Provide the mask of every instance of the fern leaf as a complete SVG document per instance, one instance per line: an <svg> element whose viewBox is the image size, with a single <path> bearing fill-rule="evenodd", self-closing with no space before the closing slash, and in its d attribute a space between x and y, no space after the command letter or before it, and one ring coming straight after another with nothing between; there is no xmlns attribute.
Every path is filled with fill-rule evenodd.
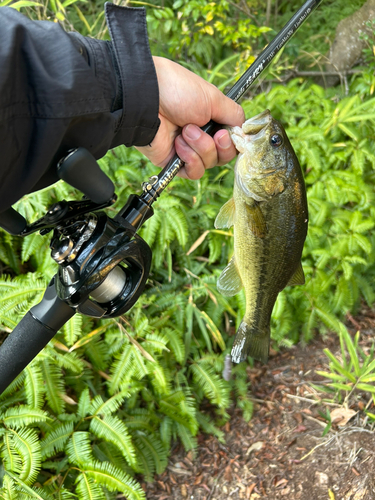
<svg viewBox="0 0 375 500"><path fill-rule="evenodd" d="M68 443L66 447L66 450L70 463L80 466L84 465L86 463L90 463L93 459L91 447L90 433L83 431L77 431L72 434Z"/></svg>
<svg viewBox="0 0 375 500"><path fill-rule="evenodd" d="M195 456L195 451L198 445L197 440L185 426L178 423L175 423L177 432L178 435L181 440L186 451L192 451Z"/></svg>
<svg viewBox="0 0 375 500"><path fill-rule="evenodd" d="M128 344L129 345L125 345L120 356L118 360L113 364L111 372L111 379L109 385L111 393L115 392L129 375L133 370L133 364L132 366L133 357L133 353L132 346Z"/></svg>
<svg viewBox="0 0 375 500"><path fill-rule="evenodd" d="M82 392L79 398L77 411L77 415L79 415L82 419L88 415L90 410L90 404L91 404L89 388L87 386Z"/></svg>
<svg viewBox="0 0 375 500"><path fill-rule="evenodd" d="M218 405L219 407L224 409L228 407L229 403L229 385L215 373L211 367L202 362L196 362L191 365L191 369L193 373L194 379L198 386L202 389L204 393L211 402Z"/></svg>
<svg viewBox="0 0 375 500"><path fill-rule="evenodd" d="M43 459L50 457L59 452L63 450L66 442L72 434L74 429L74 426L72 422L68 422L66 423L59 423L53 430L46 434L45 438L41 440L41 444L42 454Z"/></svg>
<svg viewBox="0 0 375 500"><path fill-rule="evenodd" d="M122 453L124 457L131 466L136 467L137 464L135 451L131 437L125 424L117 417L108 415L101 419L97 417L93 418L90 425L90 429L96 436L109 442L116 446Z"/></svg>
<svg viewBox="0 0 375 500"><path fill-rule="evenodd" d="M110 398L105 401L103 399L100 395L96 396L92 401L90 407L90 413L93 415L109 415L117 411L122 404L126 397L129 397L129 391L123 390L114 395Z"/></svg>
<svg viewBox="0 0 375 500"><path fill-rule="evenodd" d="M45 392L48 403L52 410L58 415L63 412L64 407L65 403L61 396L64 392L64 380L61 373L61 369L57 366L53 364L47 359L43 359L40 364L44 381Z"/></svg>
<svg viewBox="0 0 375 500"><path fill-rule="evenodd" d="M0 498L4 500L18 500L18 496L13 479L8 475L3 476L3 482L2 487L0 491Z"/></svg>
<svg viewBox="0 0 375 500"><path fill-rule="evenodd" d="M85 468L85 474L90 477L100 485L106 486L107 490L124 493L129 500L145 500L145 494L139 483L126 474L122 471L107 462L99 462L95 461L91 466Z"/></svg>
<svg viewBox="0 0 375 500"><path fill-rule="evenodd" d="M47 344L46 351L50 357L56 361L59 367L67 369L76 374L82 373L84 366L83 360L79 358L76 352L66 352L62 353L53 348Z"/></svg>
<svg viewBox="0 0 375 500"><path fill-rule="evenodd" d="M32 499L43 500L49 500L44 494L44 492L39 488L32 489L23 481L15 474L14 474L6 470L6 474L12 478L18 485L21 492L17 498L20 500L28 500ZM26 495L24 492L27 492L27 497Z"/></svg>
<svg viewBox="0 0 375 500"><path fill-rule="evenodd" d="M82 317L80 314L76 314L64 325L63 330L67 346L71 347L77 339L81 334L82 330Z"/></svg>
<svg viewBox="0 0 375 500"><path fill-rule="evenodd" d="M164 417L160 425L160 429L159 430L161 439L163 443L167 450L170 446L171 440L172 439L173 421L172 419L166 416L167 417Z"/></svg>
<svg viewBox="0 0 375 500"><path fill-rule="evenodd" d="M5 432L2 450L1 451L1 455L4 461L4 465L7 471L12 471L18 474L20 474L22 470L22 463L21 456L17 452L13 444L13 434L10 432Z"/></svg>
<svg viewBox="0 0 375 500"><path fill-rule="evenodd" d="M166 394L170 393L171 389L171 384L170 375L166 369L158 363L156 362L154 363L148 363L150 368L151 377L151 381L155 391L160 394Z"/></svg>
<svg viewBox="0 0 375 500"><path fill-rule="evenodd" d="M77 477L76 484L77 484L76 491L80 500L105 500L105 496L101 487L96 483L95 479L89 477L83 472Z"/></svg>
<svg viewBox="0 0 375 500"><path fill-rule="evenodd" d="M15 428L15 429L23 427L27 425L43 422L47 420L51 420L46 412L37 408L31 408L25 405L20 405L20 406L8 409L4 414L0 415L0 420L5 426Z"/></svg>
<svg viewBox="0 0 375 500"><path fill-rule="evenodd" d="M10 429L9 431L12 435L13 444L14 448L21 457L22 463L22 469L20 473L20 479L27 484L33 483L36 479L41 467L41 447L37 432L33 429L29 428L23 428L18 430Z"/></svg>
<svg viewBox="0 0 375 500"><path fill-rule="evenodd" d="M38 361L34 361L28 365L25 369L25 389L27 401L29 406L35 408L41 408L44 402L44 387L42 373Z"/></svg>
<svg viewBox="0 0 375 500"><path fill-rule="evenodd" d="M172 207L166 211L166 216L173 230L180 245L184 248L186 245L188 238L188 226L187 222L186 217L180 209L176 207Z"/></svg>
<svg viewBox="0 0 375 500"><path fill-rule="evenodd" d="M147 457L147 461L151 460L153 461L155 470L157 474L161 474L165 469L168 463L168 455L166 450L162 442L158 438L155 434L147 434L143 432L138 431L134 439L138 452L142 453L144 457Z"/></svg>
<svg viewBox="0 0 375 500"><path fill-rule="evenodd" d="M163 334L167 337L169 345L177 361L181 364L183 363L185 356L185 346L180 334L178 330L174 330L170 328L163 329Z"/></svg>
<svg viewBox="0 0 375 500"><path fill-rule="evenodd" d="M25 371L22 371L11 383L0 396L0 401L1 405L5 404L5 401L8 400L11 395L16 391L24 384L25 376Z"/></svg>

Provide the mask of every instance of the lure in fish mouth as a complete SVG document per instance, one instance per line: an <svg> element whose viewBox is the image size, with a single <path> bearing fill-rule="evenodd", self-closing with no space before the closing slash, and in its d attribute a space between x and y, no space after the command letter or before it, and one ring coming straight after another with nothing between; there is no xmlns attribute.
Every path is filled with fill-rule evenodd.
<svg viewBox="0 0 375 500"><path fill-rule="evenodd" d="M271 313L278 295L286 286L304 284L305 280L301 264L301 258L308 225L308 213L305 186L299 162L281 124L267 110L246 121L242 126L230 129L232 140L239 153L235 167L235 178L233 196L221 209L215 221L215 228L227 228L234 227L234 253L231 260L220 276L217 283L218 290L224 295L232 296L244 288L246 300L246 312L236 334L231 353L233 363L238 363L250 356L263 362L267 362L269 353Z"/></svg>

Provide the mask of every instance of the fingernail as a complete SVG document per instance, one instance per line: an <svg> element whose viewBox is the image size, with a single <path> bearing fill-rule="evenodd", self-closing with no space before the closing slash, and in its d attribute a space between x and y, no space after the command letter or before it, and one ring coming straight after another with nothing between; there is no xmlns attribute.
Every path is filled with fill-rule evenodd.
<svg viewBox="0 0 375 500"><path fill-rule="evenodd" d="M201 136L202 132L200 128L194 125L190 125L187 125L185 129L185 133L188 138L192 140L197 140Z"/></svg>
<svg viewBox="0 0 375 500"><path fill-rule="evenodd" d="M224 132L222 136L217 139L219 144L223 149L227 149L232 145L232 141L229 135L229 134Z"/></svg>

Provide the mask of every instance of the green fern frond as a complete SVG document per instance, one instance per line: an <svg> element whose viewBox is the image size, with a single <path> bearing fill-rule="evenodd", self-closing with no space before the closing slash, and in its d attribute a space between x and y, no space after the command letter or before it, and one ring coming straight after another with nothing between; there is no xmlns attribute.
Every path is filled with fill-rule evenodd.
<svg viewBox="0 0 375 500"><path fill-rule="evenodd" d="M187 428L183 425L177 422L175 423L176 431L178 436L181 440L186 451L191 451L195 454L195 450L197 449L198 445L196 438L192 435L188 428Z"/></svg>
<svg viewBox="0 0 375 500"><path fill-rule="evenodd" d="M170 417L165 416L161 422L159 431L162 442L166 448L167 450L170 446L171 440L172 439L173 425L173 421Z"/></svg>
<svg viewBox="0 0 375 500"><path fill-rule="evenodd" d="M37 432L33 429L29 428L24 428L17 430L11 429L7 432L12 435L12 444L17 453L20 455L22 463L22 469L19 475L20 479L27 484L30 484L34 482L40 470L41 464L41 447Z"/></svg>
<svg viewBox="0 0 375 500"><path fill-rule="evenodd" d="M15 487L15 484L13 480L10 476L6 474L3 478L3 483L1 488L0 489L0 498L3 500L17 500L19 499L17 491Z"/></svg>
<svg viewBox="0 0 375 500"><path fill-rule="evenodd" d="M29 260L31 256L35 255L35 254L41 247L45 247L46 251L50 250L47 239L43 237L37 232L27 236L27 238L23 238L22 247L21 259L23 263Z"/></svg>
<svg viewBox="0 0 375 500"><path fill-rule="evenodd" d="M100 395L96 396L91 402L90 409L90 415L110 415L118 410L126 398L130 395L126 389L117 393L110 398L105 401L103 399Z"/></svg>
<svg viewBox="0 0 375 500"><path fill-rule="evenodd" d="M141 431L137 431L135 436L134 441L137 451L143 455L149 463L151 459L155 466L151 467L149 466L150 470L154 469L157 474L161 474L165 469L168 463L168 454L166 449L160 439L154 434L149 434Z"/></svg>
<svg viewBox="0 0 375 500"><path fill-rule="evenodd" d="M51 420L46 412L37 408L33 408L25 405L21 405L17 407L10 408L4 413L0 415L0 421L7 427L11 427L17 429L29 425L37 423L44 422L47 420Z"/></svg>
<svg viewBox="0 0 375 500"><path fill-rule="evenodd" d="M111 378L109 382L109 387L112 394L117 390L118 390L122 383L129 377L129 373L131 374L133 370L133 353L132 346L128 344L124 346L122 351L120 355L117 360L113 364L111 370Z"/></svg>
<svg viewBox="0 0 375 500"><path fill-rule="evenodd" d="M16 475L9 471L6 471L6 474L13 479L14 483L18 485L16 486L17 492L17 500L33 500L35 499L40 500L50 500L46 496L44 492L41 488L33 488L33 489L29 486Z"/></svg>
<svg viewBox="0 0 375 500"><path fill-rule="evenodd" d="M22 309L30 309L31 306L41 301L41 300L46 288L47 282L42 276L33 273L29 273L26 275L22 275L11 279L7 277L2 277L0 280L0 302L1 300L0 310L1 316L8 317L11 322L14 317L16 311L20 317Z"/></svg>
<svg viewBox="0 0 375 500"><path fill-rule="evenodd" d="M172 399L166 396L158 401L160 409L160 411L170 418L174 421L190 429L191 433L195 433L197 429L197 423L194 415L187 411L182 408L182 404L176 404ZM184 399L185 397L181 391L177 392L182 393Z"/></svg>
<svg viewBox="0 0 375 500"><path fill-rule="evenodd" d="M172 351L177 361L181 364L183 363L185 356L185 346L183 340L179 331L171 328L163 328L163 333L168 340L168 344Z"/></svg>
<svg viewBox="0 0 375 500"><path fill-rule="evenodd" d="M35 408L41 408L44 402L44 386L42 374L39 363L36 359L26 367L24 371L25 373L25 384L24 384L26 395L27 401L29 406Z"/></svg>
<svg viewBox="0 0 375 500"><path fill-rule="evenodd" d="M135 471L129 466L119 449L110 443L106 441L102 441L93 445L93 453L95 457L101 462L107 461L130 476L134 476Z"/></svg>
<svg viewBox="0 0 375 500"><path fill-rule="evenodd" d="M219 429L214 425L209 417L205 415L201 412L197 411L196 416L198 423L201 428L205 433L215 435L220 442L223 443L225 442L225 436L224 432Z"/></svg>
<svg viewBox="0 0 375 500"><path fill-rule="evenodd" d="M19 388L23 386L25 378L25 371L22 371L11 383L3 392L0 396L0 403L2 407L5 403L14 392L18 391Z"/></svg>
<svg viewBox="0 0 375 500"><path fill-rule="evenodd" d="M180 208L176 207L172 207L165 212L168 221L173 228L174 233L180 245L184 248L186 245L188 238L188 225L186 217L183 213Z"/></svg>
<svg viewBox="0 0 375 500"><path fill-rule="evenodd" d="M91 420L90 429L92 433L96 435L96 436L109 442L116 446L122 453L127 462L133 467L137 467L136 455L132 440L125 423L115 416L107 415L103 419L96 417Z"/></svg>
<svg viewBox="0 0 375 500"><path fill-rule="evenodd" d="M213 403L224 409L228 407L229 403L229 384L217 375L210 366L202 362L198 361L191 365L191 369L195 383L202 389L207 398Z"/></svg>
<svg viewBox="0 0 375 500"><path fill-rule="evenodd" d="M105 486L108 490L118 492L124 493L129 500L145 500L145 494L139 483L122 471L107 462L99 462L95 461L91 466L86 466L84 471L86 475L93 479L97 484Z"/></svg>
<svg viewBox="0 0 375 500"><path fill-rule="evenodd" d="M46 358L41 361L40 365L43 377L44 383L45 392L48 403L52 410L58 415L63 412L65 406L65 402L61 396L65 393L64 380L62 376L61 369Z"/></svg>
<svg viewBox="0 0 375 500"><path fill-rule="evenodd" d="M84 368L84 364L82 360L76 352L60 352L49 344L46 347L45 352L49 355L51 359L55 360L59 367L69 370L76 374L81 374Z"/></svg>
<svg viewBox="0 0 375 500"><path fill-rule="evenodd" d="M77 413L82 419L88 415L90 411L90 406L91 402L89 389L87 386L82 392L80 395L78 403Z"/></svg>
<svg viewBox="0 0 375 500"><path fill-rule="evenodd" d="M21 457L18 453L14 446L13 436L12 432L5 432L3 440L3 446L1 450L1 455L3 459L3 464L7 471L12 471L17 474L20 474L22 470L22 461Z"/></svg>
<svg viewBox="0 0 375 500"><path fill-rule="evenodd" d="M74 430L74 426L72 422L61 423L59 422L53 430L47 433L45 437L41 440L41 444L42 454L43 459L50 457L57 453L61 452L64 448L67 441L72 434Z"/></svg>
<svg viewBox="0 0 375 500"><path fill-rule="evenodd" d="M70 347L76 342L77 338L81 335L82 331L82 324L83 322L81 314L76 314L64 325L63 329L65 340L68 347Z"/></svg>
<svg viewBox="0 0 375 500"><path fill-rule="evenodd" d="M96 483L95 479L87 476L83 471L81 474L79 474L76 480L77 488L76 486L76 491L78 495L79 500L105 500L105 496L102 487Z"/></svg>
<svg viewBox="0 0 375 500"><path fill-rule="evenodd" d="M78 466L84 466L84 464L91 463L93 459L92 452L92 446L90 438L90 433L83 431L77 431L72 434L66 447L66 452L70 462L71 463Z"/></svg>
<svg viewBox="0 0 375 500"><path fill-rule="evenodd" d="M169 371L160 364L156 362L154 363L148 362L149 370L151 377L151 382L153 386L156 393L163 394L169 394L171 391L171 377Z"/></svg>

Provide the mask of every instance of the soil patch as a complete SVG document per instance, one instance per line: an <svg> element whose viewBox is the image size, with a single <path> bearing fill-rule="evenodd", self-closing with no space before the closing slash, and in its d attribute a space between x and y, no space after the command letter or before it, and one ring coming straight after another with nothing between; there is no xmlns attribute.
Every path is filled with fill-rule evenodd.
<svg viewBox="0 0 375 500"><path fill-rule="evenodd" d="M374 414L374 406L369 393L357 394L351 398L349 408L354 411L352 417L343 427L333 423L331 430L323 437L323 432L327 422L320 415L341 406L324 402L322 394L310 384L320 385L326 380L316 374L316 370L328 370L328 362L323 350L326 346L335 354L340 348L337 335L332 334L323 340L318 339L306 346L300 345L274 355L266 366L258 364L248 370L255 406L253 418L248 423L243 420L239 411L234 408L230 410L231 420L225 425L226 441L224 445L214 437L201 434L198 438L199 446L194 457L192 453L186 454L181 445L176 445L172 451L169 465L166 471L151 484L143 485L149 500L243 500L263 499L342 500L375 500L375 436L373 428L364 411L366 407ZM357 318L348 318L349 326L353 326L353 334L359 327L361 331L360 345L366 352L374 339L375 313L366 309Z"/></svg>

